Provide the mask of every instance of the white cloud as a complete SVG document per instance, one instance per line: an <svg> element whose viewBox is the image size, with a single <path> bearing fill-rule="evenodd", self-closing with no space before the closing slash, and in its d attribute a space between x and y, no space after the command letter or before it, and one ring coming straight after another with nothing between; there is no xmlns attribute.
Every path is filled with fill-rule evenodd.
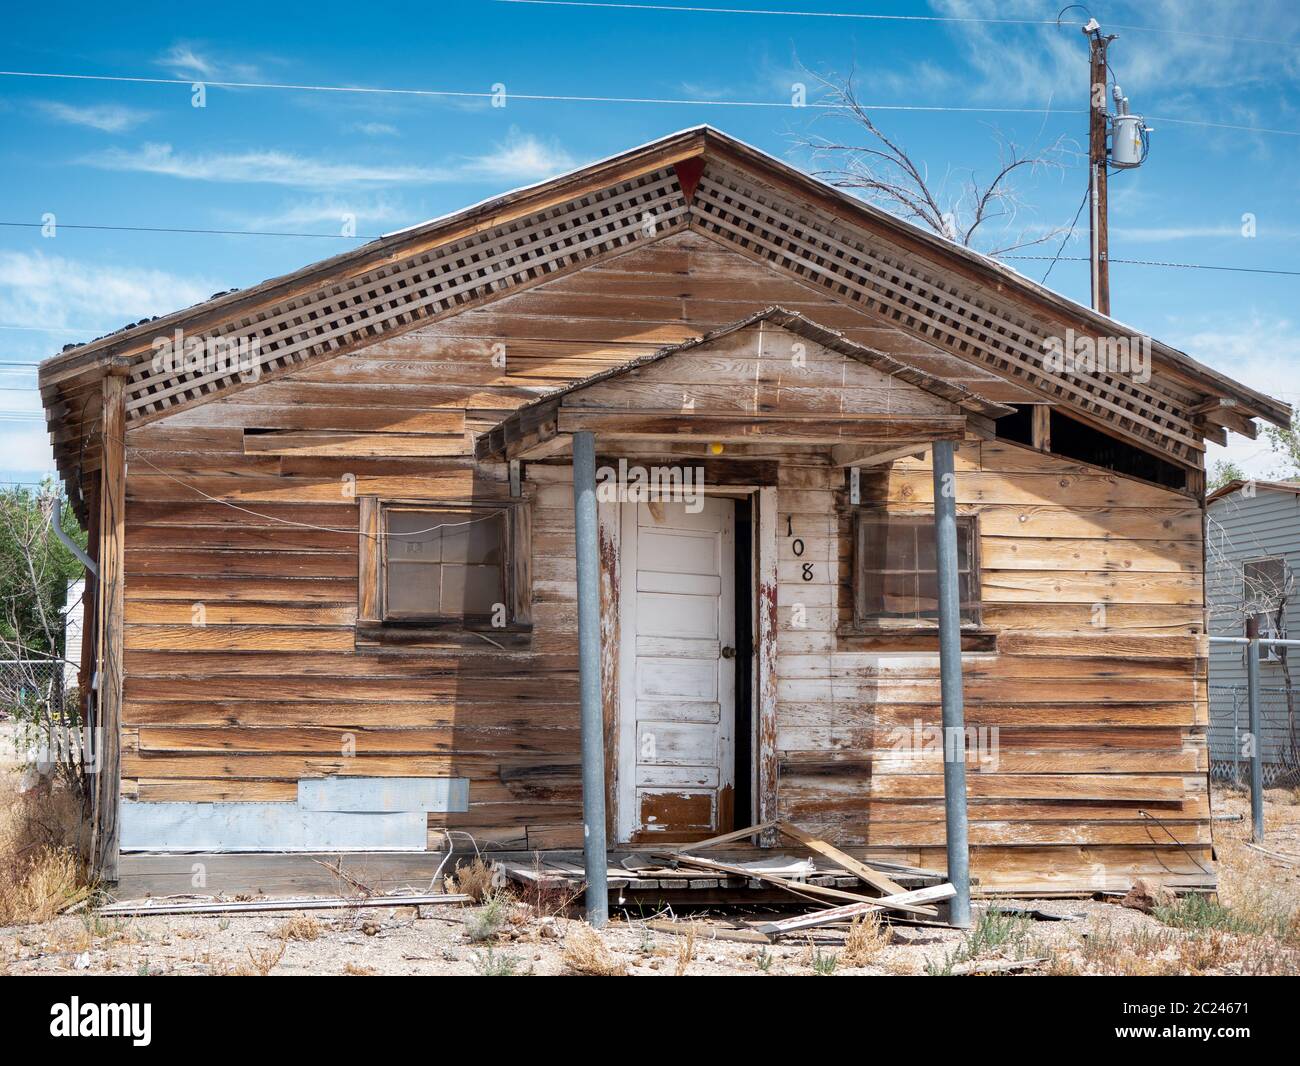
<svg viewBox="0 0 1300 1066"><path fill-rule="evenodd" d="M399 136L400 132L397 127L387 123L371 121L354 124L353 129L368 136Z"/></svg>
<svg viewBox="0 0 1300 1066"><path fill-rule="evenodd" d="M154 62L177 77L203 81L255 81L260 79L261 73L254 64L217 57L210 52L202 51L191 43L182 41L174 44Z"/></svg>
<svg viewBox="0 0 1300 1066"><path fill-rule="evenodd" d="M89 127L110 133L126 132L150 118L152 113L114 104L79 107L56 102L42 102L38 105L41 110L54 119L71 124Z"/></svg>
<svg viewBox="0 0 1300 1066"><path fill-rule="evenodd" d="M322 196L310 199L287 203L279 210L263 214L238 216L240 225L250 229L263 230L301 230L316 227L324 232L339 231L348 215L354 218L359 232L365 232L367 227L412 217L411 211L394 202L382 197L363 199L346 199Z"/></svg>
<svg viewBox="0 0 1300 1066"><path fill-rule="evenodd" d="M193 278L183 278L157 269L93 264L45 252L0 252L0 321L55 330L69 325L94 327L106 332L128 322L170 312L200 302L222 287L217 283ZM64 340L90 340L67 336Z"/></svg>
<svg viewBox="0 0 1300 1066"><path fill-rule="evenodd" d="M1192 5L1183 0L1147 0L1143 3L1114 6L1099 14L1103 30L1120 34L1109 55L1119 84L1131 95L1138 113L1159 99L1165 112L1182 117L1205 117L1205 91L1271 86L1294 79L1300 68L1300 56L1295 49L1226 38L1233 36L1260 37L1262 27L1280 42L1294 38L1300 30L1300 11L1291 0L1261 0L1248 6L1232 0L1210 0ZM950 79L939 69L921 62L889 74L871 74L871 82L900 90L907 85L947 92L964 91L981 103L1003 102L1008 106L1043 106L1050 100L1058 107L1081 108L1087 82L1087 46L1078 26L1087 16L1076 8L1065 14L1062 26L964 23L934 30L947 33L961 51L967 70ZM933 0L930 5L937 15L962 18L1016 19L1050 22L1053 14L1038 0ZM1182 107L1171 93L1178 86L1196 86L1196 91ZM1224 118L1221 104L1216 121L1236 121L1240 118ZM1167 32L1145 32L1139 27L1157 27Z"/></svg>
<svg viewBox="0 0 1300 1066"><path fill-rule="evenodd" d="M47 431L42 422L7 425L0 421L0 456L4 457L4 470L11 476L17 473L25 475L22 480L35 480L42 474L54 471L54 459Z"/></svg>
<svg viewBox="0 0 1300 1066"><path fill-rule="evenodd" d="M136 149L111 148L84 157L82 162L104 169L165 175L191 180L274 184L304 188L333 188L363 185L392 185L497 180L519 183L549 177L575 167L575 160L560 147L512 128L505 140L483 155L462 157L445 166L433 167L394 164L347 162L307 157L284 151L255 149L239 152L189 154L175 151L169 143L146 143Z"/></svg>
<svg viewBox="0 0 1300 1066"><path fill-rule="evenodd" d="M368 184L396 184L445 181L452 177L446 171L415 166L372 164L315 159L277 150L252 150L241 152L198 154L179 153L166 143L147 143L136 149L112 148L86 157L83 161L103 169L158 174L193 180L221 182L265 183L308 188Z"/></svg>
<svg viewBox="0 0 1300 1066"><path fill-rule="evenodd" d="M519 182L545 179L572 169L577 165L572 156L557 144L544 142L530 134L525 134L512 126L505 140L487 154L466 160L461 168L466 177L498 178Z"/></svg>
<svg viewBox="0 0 1300 1066"><path fill-rule="evenodd" d="M183 43L176 43L157 60L158 64L179 75L199 77L214 77L216 73L215 65L204 57L195 52L191 46Z"/></svg>
<svg viewBox="0 0 1300 1066"><path fill-rule="evenodd" d="M1168 340L1203 363L1265 394L1294 406L1300 405L1300 392L1287 390L1296 381L1295 367L1300 364L1300 323L1286 318L1265 316L1253 313L1241 319L1216 320L1198 328L1170 331ZM1264 478L1279 471L1279 464L1262 433L1256 441L1229 432L1227 448L1211 444L1207 448L1207 467L1225 459L1234 462L1250 475Z"/></svg>

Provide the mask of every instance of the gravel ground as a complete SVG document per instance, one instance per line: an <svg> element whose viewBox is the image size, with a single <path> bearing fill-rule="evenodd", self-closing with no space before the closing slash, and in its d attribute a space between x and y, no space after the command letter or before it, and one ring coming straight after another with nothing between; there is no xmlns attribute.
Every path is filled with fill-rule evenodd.
<svg viewBox="0 0 1300 1066"><path fill-rule="evenodd" d="M618 918L599 939L605 948L593 965L641 976L692 975L922 974L971 955L979 959L1048 958L1038 973L1300 972L1300 863L1279 861L1247 847L1248 821L1216 824L1223 902L1237 914L1291 913L1290 934L1171 928L1147 913L1099 900L1001 901L1082 918L1072 921L1017 921L987 942L974 945L964 933L938 928L898 925L866 965L850 965L841 933L820 932L812 939L787 940L769 947L710 939L709 929L724 929L729 918L715 914L695 923L695 938L650 930L641 921ZM586 925L562 918L541 919L513 900L493 907L449 905L222 916L158 916L117 920L91 914L65 916L42 925L0 929L0 971L12 974L86 973L147 974L446 974L561 974L574 972L574 958L588 948L580 965L593 968ZM1278 790L1268 793L1268 848L1300 857L1300 794ZM1248 814L1248 800L1237 792L1216 796L1217 813Z"/></svg>

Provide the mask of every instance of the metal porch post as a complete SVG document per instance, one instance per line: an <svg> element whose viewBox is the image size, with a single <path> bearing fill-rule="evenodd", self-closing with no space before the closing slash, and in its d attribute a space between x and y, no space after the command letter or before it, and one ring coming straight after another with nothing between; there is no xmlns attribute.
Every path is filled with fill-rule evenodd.
<svg viewBox="0 0 1300 1066"><path fill-rule="evenodd" d="M933 441L932 452L937 569L941 694L944 740L944 780L947 870L949 881L957 891L949 906L950 923L957 928L970 927L970 892L967 803L965 772L966 745L963 707L959 589L953 442Z"/></svg>
<svg viewBox="0 0 1300 1066"><path fill-rule="evenodd" d="M603 927L608 921L608 902L605 794L605 751L602 700L601 663L600 584L594 435L590 432L573 433L573 473L580 685L582 784L587 917L592 926Z"/></svg>
<svg viewBox="0 0 1300 1066"><path fill-rule="evenodd" d="M1261 731L1260 654L1258 618L1253 616L1246 620L1247 647L1246 654L1248 693L1249 734L1252 746L1250 761L1250 783L1252 818L1252 840L1257 843L1264 841L1262 752L1263 740Z"/></svg>

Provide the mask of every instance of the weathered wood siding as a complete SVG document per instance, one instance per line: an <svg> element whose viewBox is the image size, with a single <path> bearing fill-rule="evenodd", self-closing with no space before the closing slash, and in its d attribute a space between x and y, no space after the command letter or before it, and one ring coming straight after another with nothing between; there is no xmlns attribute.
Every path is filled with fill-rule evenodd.
<svg viewBox="0 0 1300 1066"><path fill-rule="evenodd" d="M1188 497L1002 442L967 442L957 455L957 511L978 516L985 636L970 636L963 661L967 727L997 727L997 765L969 763L968 782L973 868L986 881L1052 883L1120 882L1135 869L1200 874L1188 851L1208 870L1210 833L1207 785L1205 657L1197 638L1202 619L1201 507ZM850 635L852 534L843 472L820 464L781 466L779 703L780 809L782 816L848 845L904 849L910 860L942 865L944 832L941 754L932 748L916 758L914 738L940 723L937 639ZM907 513L929 513L933 498L929 463L905 458L886 473L862 473L862 501ZM806 551L797 559L786 531L787 514ZM818 560L812 583L803 580L802 563Z"/></svg>
<svg viewBox="0 0 1300 1066"><path fill-rule="evenodd" d="M472 438L518 405L555 387L779 303L988 397L1013 403L1027 398L1017 387L696 236L679 236L365 349L167 416L128 433L122 793L143 800L291 800L300 776L468 776L470 812L430 816L431 844L442 825L469 830L480 841L521 849L581 843L571 492L555 475L524 483L532 508L533 637L525 649L500 649L471 636L415 650L356 648L358 494L445 501L506 496L506 470L471 463ZM994 648L966 655L968 721L1002 727L1000 772L970 774L976 872L1005 882L1120 883L1134 872L1199 873L1189 854L1209 869L1203 665L1194 637L1202 623L1200 508L1186 497L1008 445L985 443L960 449L959 505L980 514L984 615ZM820 459L786 459L779 471L779 813L849 845L928 864L942 861L941 767L903 765L880 747L881 730L938 721L937 653L927 646L885 646L836 633L849 604L844 475ZM902 460L883 483L864 476L864 491L901 508L930 506L929 469ZM813 583L802 581L784 533L787 514L809 545L803 561L824 560ZM804 603L809 624L796 629L788 606Z"/></svg>

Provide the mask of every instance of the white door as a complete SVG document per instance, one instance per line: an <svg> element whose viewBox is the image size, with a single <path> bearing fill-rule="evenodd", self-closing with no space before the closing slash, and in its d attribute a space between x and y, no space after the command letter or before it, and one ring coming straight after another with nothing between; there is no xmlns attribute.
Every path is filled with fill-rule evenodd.
<svg viewBox="0 0 1300 1066"><path fill-rule="evenodd" d="M696 840L730 830L733 810L735 697L734 500L706 497L698 514L677 503L626 503L621 506L620 687L619 800L618 827L621 842Z"/></svg>

